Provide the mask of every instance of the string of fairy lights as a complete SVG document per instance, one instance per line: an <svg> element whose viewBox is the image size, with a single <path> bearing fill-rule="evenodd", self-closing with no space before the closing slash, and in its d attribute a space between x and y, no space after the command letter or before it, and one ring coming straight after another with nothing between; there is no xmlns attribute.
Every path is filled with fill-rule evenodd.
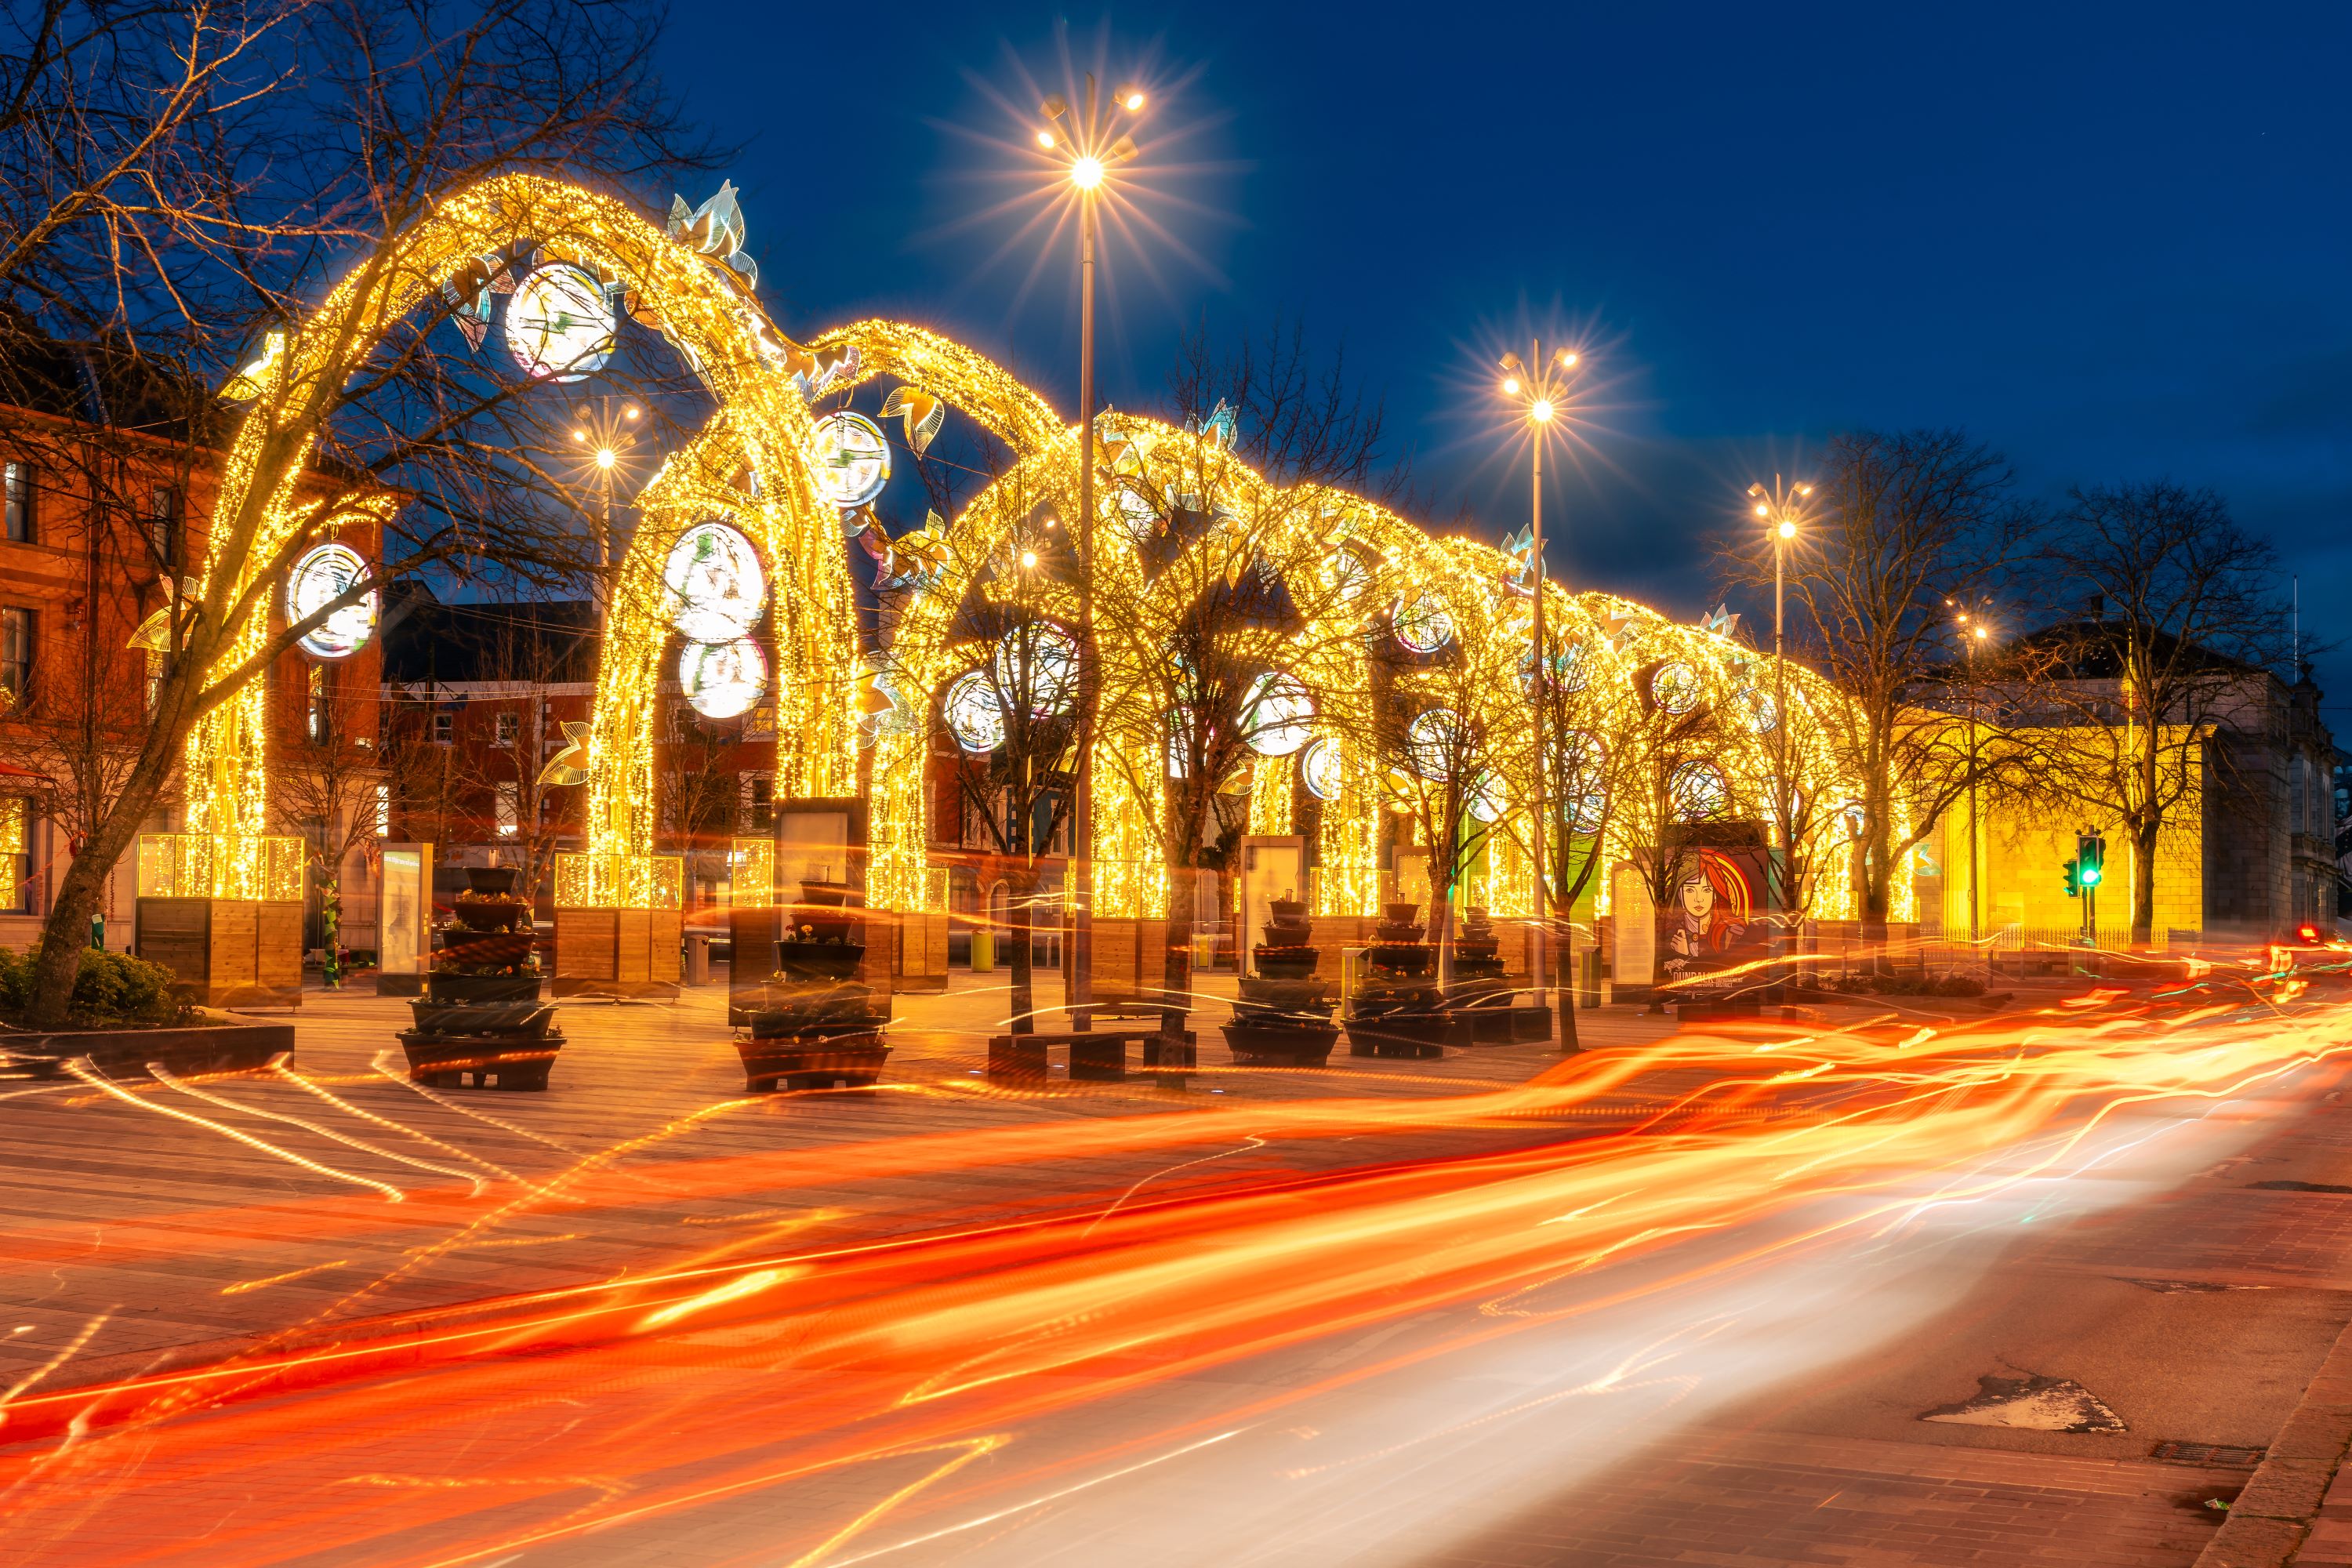
<svg viewBox="0 0 2352 1568"><path fill-rule="evenodd" d="M614 199L535 175L504 175L452 196L397 240L386 264L354 272L238 378L254 405L229 452L202 595L247 592L265 562L320 524L299 488L344 359L440 293L473 342L488 318L484 276L520 245L616 290L702 374L719 411L641 487L629 547L613 574L590 730L559 762L588 791L582 852L558 858L555 893L562 907L678 908L682 862L660 852L655 758L664 663L680 632L674 557L683 539L722 523L757 552L772 638L778 793L868 800L870 903L906 911L944 909L948 877L929 858L933 735L963 710L941 698L992 656L969 606L1075 625L1074 583L1034 568L1039 519L1077 515L1079 434L1040 395L977 352L911 323L862 321L797 344L776 331L751 293L730 193L660 227ZM1319 802L1314 903L1327 916L1378 912L1384 813L1402 813L1421 752L1381 745L1378 702L1420 710L1408 735L1517 731L1527 710L1532 607L1524 557L1465 539L1441 539L1365 499L1322 487L1276 485L1233 453L1231 417L1191 428L1108 411L1098 418L1092 589L1099 658L1093 853L1097 913L1116 918L1163 913L1168 889L1166 647L1205 584L1255 571L1284 591L1294 619L1280 639L1252 628L1245 651L1268 666L1255 693L1281 715L1224 789L1247 792L1250 832L1295 832L1301 787ZM1673 774L1650 811L1629 791L1580 825L1604 862L1622 859L1670 825L1757 813L1784 765L1814 822L1834 825L1856 791L1830 742L1838 694L1811 672L1790 668L1780 712L1766 660L1717 625L1685 626L1622 598L1545 585L1546 607L1594 755L1635 755L1664 721L1702 718L1706 743L1657 762ZM889 575L880 652L862 647L839 475L880 437L870 419L813 410L880 381L919 452L951 407L1012 455L955 516L877 542ZM184 888L227 899L283 896L285 875L265 833L268 784L258 682L210 713L189 738ZM1478 779L1462 781L1484 840L1466 892L1501 916L1531 914L1533 760L1504 744ZM1811 845L1822 915L1849 913L1852 846L1827 832ZM241 626L215 669L260 648L267 616ZM1385 638L1407 656L1384 689L1373 671ZM1911 901L1906 867L1894 891L1898 910ZM1558 803L1576 818L1593 802Z"/></svg>

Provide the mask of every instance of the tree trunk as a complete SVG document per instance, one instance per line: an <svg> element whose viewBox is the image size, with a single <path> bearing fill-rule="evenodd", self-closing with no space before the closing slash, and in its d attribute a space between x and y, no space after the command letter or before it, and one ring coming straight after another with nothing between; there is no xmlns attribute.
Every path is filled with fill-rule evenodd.
<svg viewBox="0 0 2352 1568"><path fill-rule="evenodd" d="M1031 939L1031 901L1036 881L1033 871L1017 878L1008 877L1007 918L1011 939L1012 999L1011 1033L1026 1034L1034 1032L1034 967Z"/></svg>
<svg viewBox="0 0 2352 1568"><path fill-rule="evenodd" d="M158 737L151 732L149 742L110 811L68 865L43 929L26 1022L32 1028L60 1028L67 1025L82 951L89 943L91 919L100 903L106 879L134 840L138 826L152 810L170 774L177 745L157 744Z"/></svg>
<svg viewBox="0 0 2352 1568"><path fill-rule="evenodd" d="M1559 1007L1560 1045L1563 1055L1578 1052L1581 1047L1578 1037L1576 1015L1579 1002L1576 987L1574 953L1569 923L1562 921L1559 938L1553 943L1552 964Z"/></svg>
<svg viewBox="0 0 2352 1568"><path fill-rule="evenodd" d="M2133 868L2131 942L2143 950L2153 945L2154 895L2153 890L2157 840L2161 826L2160 821L2149 821L2133 828L2134 861Z"/></svg>

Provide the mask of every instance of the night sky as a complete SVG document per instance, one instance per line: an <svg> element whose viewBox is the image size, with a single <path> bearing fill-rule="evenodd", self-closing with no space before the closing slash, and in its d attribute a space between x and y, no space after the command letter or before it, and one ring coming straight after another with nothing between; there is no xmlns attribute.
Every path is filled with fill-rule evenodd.
<svg viewBox="0 0 2352 1568"><path fill-rule="evenodd" d="M1433 520L1467 511L1491 538L1525 521L1527 482L1492 405L1491 353L1536 331L1583 343L1592 377L1580 464L1548 498L1552 570L1692 616L1714 601L1706 540L1739 521L1739 493L1841 427L1957 424L2011 456L2036 497L2081 482L2165 477L2216 489L2301 572L2306 636L2342 639L2352 593L2352 310L2345 161L2352 150L2352 8L2331 6L1592 6L1198 5L1070 15L1012 5L773 5L677 0L662 66L728 143L770 310L795 334L873 313L924 321L998 357L1074 407L1077 333L1075 246L990 212L1017 191L1036 96L1092 63L1152 89L1139 175L1157 232L1110 238L1099 380L1113 404L1153 408L1183 325L1202 317L1225 339L1292 312L1385 399ZM2336 729L2352 733L2352 650L2320 659Z"/></svg>

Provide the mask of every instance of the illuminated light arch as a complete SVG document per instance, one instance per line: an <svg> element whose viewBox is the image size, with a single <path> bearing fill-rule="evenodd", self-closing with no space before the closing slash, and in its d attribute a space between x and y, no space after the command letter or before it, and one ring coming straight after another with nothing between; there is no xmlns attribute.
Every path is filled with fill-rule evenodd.
<svg viewBox="0 0 2352 1568"><path fill-rule="evenodd" d="M650 683L635 679L657 639L643 623L648 576L656 574L667 524L700 505L723 506L762 545L771 573L818 617L850 603L834 516L816 493L803 457L810 419L804 400L778 363L782 344L731 275L615 199L547 177L520 174L494 176L453 195L394 238L381 263L353 269L240 382L256 396L225 462L215 518L237 519L257 491L265 497L247 563L268 562L294 533L308 534L330 523L297 495L316 437L287 438L284 430L315 428L336 390L324 379L354 344L373 344L483 257L524 239L539 247L541 261L566 261L630 285L658 310L664 332L696 363L721 411L711 426L648 487L649 515L621 567L587 758L593 779L586 843L592 856L642 855L651 846L646 785L650 765ZM259 897L260 857L237 847L262 842L268 808L260 683L255 681L205 718L187 740L187 832L215 847L209 881L216 897ZM780 712L779 733L796 737L792 786L815 792L854 783L855 620L850 616L794 630L784 666L799 674L796 712ZM223 671L253 656L268 634L266 606L247 617L215 668ZM707 478L744 467L764 478L757 502L714 494ZM199 591L206 604L231 603L254 582L215 583L208 554Z"/></svg>
<svg viewBox="0 0 2352 1568"><path fill-rule="evenodd" d="M320 389L328 342L376 340L482 255L526 239L552 259L628 282L710 386L718 411L638 494L640 522L616 574L584 763L589 791L582 902L670 902L646 878L656 835L652 763L661 660L669 635L659 567L679 532L714 518L739 526L761 550L775 609L778 778L789 794L858 794L862 742L872 815L872 902L908 910L941 908L946 888L927 860L929 708L940 684L977 657L956 621L965 599L1041 505L1075 517L1078 434L1040 396L983 355L919 327L872 320L827 331L803 348L782 337L732 275L613 199L537 176L509 174L460 192L397 238L388 269L346 279L302 324L289 349L247 373L260 401L240 427L223 474L221 515L232 516L254 489L268 492L255 560L331 522L298 502L297 487L310 448L267 439ZM864 663L838 514L818 489L805 457L812 421L803 376L827 395L886 376L954 407L1007 445L1016 460L934 539L930 584L897 605L887 658L908 714L860 736ZM1405 519L1344 491L1276 487L1213 440L1138 416L1105 413L1098 426L1108 459L1097 496L1108 513L1124 474L1170 494L1207 470L1238 515L1273 516L1276 552L1294 564L1343 536L1370 569L1344 630L1364 631L1402 594L1431 592L1452 617L1464 657L1497 664L1481 714L1512 720L1528 637L1518 601L1502 588L1513 559L1471 541L1433 539ZM1108 723L1097 743L1095 853L1101 913L1157 913L1166 886L1151 828L1160 809L1160 755ZM189 830L220 844L258 843L268 806L257 685L207 717L189 741ZM1320 913L1371 913L1380 897L1375 847L1385 784L1356 743L1364 718L1327 709L1317 737L1339 742L1340 791L1322 813ZM1722 700L1731 668L1762 662L1736 643L1605 595L1570 595L1549 588L1546 613L1586 626L1596 678L1625 680L1653 648L1681 652ZM1528 912L1522 780L1505 779L1507 802L1487 900L1501 913ZM1150 605L1153 588L1134 540L1115 524L1095 530L1097 604ZM1363 638L1322 638L1296 671L1326 704L1364 700ZM1253 827L1290 827L1289 758L1261 763L1253 787ZM211 879L220 896L256 897L257 858L230 847ZM1139 691L1139 674L1106 657L1101 686L1106 712ZM1790 667L1791 710L1839 700L1815 677ZM1213 552L1246 523L1222 520L1184 548ZM247 658L266 633L257 614L225 658ZM1822 777L1814 798L1832 798L1843 782ZM1736 797L1755 784L1728 767Z"/></svg>

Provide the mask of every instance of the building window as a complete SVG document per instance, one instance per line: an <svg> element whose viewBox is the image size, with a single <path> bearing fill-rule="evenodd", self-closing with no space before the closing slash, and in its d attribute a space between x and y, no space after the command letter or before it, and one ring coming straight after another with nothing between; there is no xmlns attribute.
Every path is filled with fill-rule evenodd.
<svg viewBox="0 0 2352 1568"><path fill-rule="evenodd" d="M431 734L434 744L449 745L454 742L454 713L450 710L444 709L436 710L432 716Z"/></svg>
<svg viewBox="0 0 2352 1568"><path fill-rule="evenodd" d="M146 525L150 545L155 559L166 568L178 564L180 509L179 492L172 486L157 486L152 489Z"/></svg>
<svg viewBox="0 0 2352 1568"><path fill-rule="evenodd" d="M496 786L495 795L498 834L502 837L512 837L518 834L520 816L520 800L521 788L520 783L501 783Z"/></svg>
<svg viewBox="0 0 2352 1568"><path fill-rule="evenodd" d="M747 778L747 816L750 831L767 832L773 826L773 783L772 777L754 775Z"/></svg>
<svg viewBox="0 0 2352 1568"><path fill-rule="evenodd" d="M374 834L381 838L389 837L391 833L391 808L389 784L378 784L374 788Z"/></svg>
<svg viewBox="0 0 2352 1568"><path fill-rule="evenodd" d="M518 744L520 731L520 715L512 712L502 712L496 715L495 723L495 743L499 748L512 749Z"/></svg>
<svg viewBox="0 0 2352 1568"><path fill-rule="evenodd" d="M314 663L309 667L307 681L308 700L308 733L313 744L324 743L331 735L331 692L328 667Z"/></svg>
<svg viewBox="0 0 2352 1568"><path fill-rule="evenodd" d="M13 542L34 542L35 537L34 468L23 460L10 459L0 465L0 494L5 494L5 534L7 541Z"/></svg>
<svg viewBox="0 0 2352 1568"><path fill-rule="evenodd" d="M32 685L36 631L35 612L29 608L0 607L0 712L18 708L29 700Z"/></svg>

